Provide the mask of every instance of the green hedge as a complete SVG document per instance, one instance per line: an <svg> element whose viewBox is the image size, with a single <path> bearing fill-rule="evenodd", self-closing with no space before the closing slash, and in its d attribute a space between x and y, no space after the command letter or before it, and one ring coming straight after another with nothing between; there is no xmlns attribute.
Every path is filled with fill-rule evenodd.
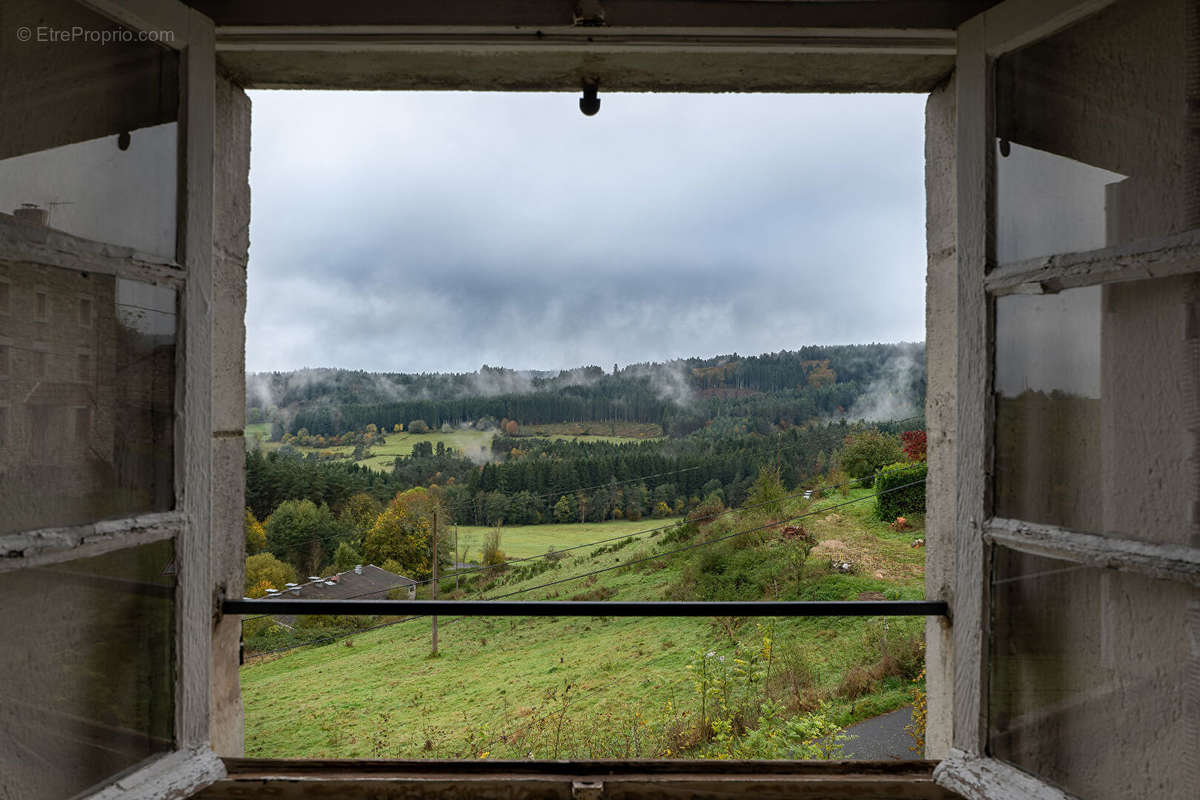
<svg viewBox="0 0 1200 800"><path fill-rule="evenodd" d="M924 513L926 509L926 489L924 481L927 471L927 464L923 461L893 464L882 468L876 473L874 487L876 492L880 493L918 481L923 481L876 497L876 516L883 521L892 522L899 516L916 513Z"/></svg>

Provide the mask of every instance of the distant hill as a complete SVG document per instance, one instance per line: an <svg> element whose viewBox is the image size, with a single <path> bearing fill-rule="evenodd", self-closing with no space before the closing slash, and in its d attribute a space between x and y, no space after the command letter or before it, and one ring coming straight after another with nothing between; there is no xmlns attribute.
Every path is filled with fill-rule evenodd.
<svg viewBox="0 0 1200 800"><path fill-rule="evenodd" d="M517 419L523 424L601 421L656 423L672 436L684 435L721 417L746 421L753 428L787 427L819 419L893 419L921 411L925 397L924 346L921 342L807 347L751 356L733 354L630 365L607 372L597 365L559 371L517 370L485 365L472 373L380 373L334 369L249 374L247 378L247 420L279 422L289 434L305 427L311 434L334 435L373 423L385 429L419 419L431 426L496 425L501 419Z"/></svg>

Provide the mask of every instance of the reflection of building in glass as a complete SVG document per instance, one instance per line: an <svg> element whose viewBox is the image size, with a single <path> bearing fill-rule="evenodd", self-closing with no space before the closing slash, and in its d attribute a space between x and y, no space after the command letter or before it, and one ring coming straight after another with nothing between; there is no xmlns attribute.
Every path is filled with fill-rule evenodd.
<svg viewBox="0 0 1200 800"><path fill-rule="evenodd" d="M172 507L174 355L174 291L140 284L107 275L0 261L0 438L3 445L0 467L8 498L0 515L0 529L9 530L75 523L130 511L164 510Z"/></svg>

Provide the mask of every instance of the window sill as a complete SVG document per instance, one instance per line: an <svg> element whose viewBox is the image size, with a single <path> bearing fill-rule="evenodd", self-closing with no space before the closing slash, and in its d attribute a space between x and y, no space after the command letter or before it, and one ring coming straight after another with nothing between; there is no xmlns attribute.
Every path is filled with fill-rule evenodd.
<svg viewBox="0 0 1200 800"><path fill-rule="evenodd" d="M670 797L743 798L752 793L759 798L806 797L837 798L954 798L959 796L933 782L934 761L834 761L830 762L738 761L445 761L225 759L228 776L193 796L202 800L221 800L259 796L292 797L345 797L349 796L466 798L471 797L601 798Z"/></svg>

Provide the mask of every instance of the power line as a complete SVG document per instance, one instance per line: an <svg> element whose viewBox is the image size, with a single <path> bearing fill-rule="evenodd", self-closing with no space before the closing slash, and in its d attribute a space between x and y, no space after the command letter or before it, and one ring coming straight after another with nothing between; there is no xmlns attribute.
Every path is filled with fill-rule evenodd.
<svg viewBox="0 0 1200 800"><path fill-rule="evenodd" d="M801 490L782 497L747 506L731 508L700 517L674 521L657 527L628 533L576 545L558 550L551 550L530 556L512 559L494 565L479 565L447 573L445 579L483 570L494 570L563 553L655 533L692 523L707 522L729 514L752 510L806 495L812 490ZM380 590L376 589L368 592L337 599L342 600L361 599ZM426 585L434 582L434 578L427 578L407 585L416 586ZM243 623L271 615L265 614L244 619ZM861 479L852 479L852 482L861 483Z"/></svg>
<svg viewBox="0 0 1200 800"><path fill-rule="evenodd" d="M498 600L524 593L594 576L604 573L679 554L765 530L866 500L876 498L926 482L924 478L867 495L809 511L777 521L734 532L727 535L629 561L506 593L483 599ZM364 633L423 618L429 615L414 615L358 630L353 632L255 654L251 657L261 657L304 647L330 643L345 637ZM444 624L450 624L465 618L459 617Z"/></svg>
<svg viewBox="0 0 1200 800"><path fill-rule="evenodd" d="M662 552L636 560L598 569L579 575L548 582L487 599L496 600L522 593L559 584L650 561L666 556L674 555L782 525L832 510L867 499L877 498L885 494L925 483L925 479L920 479L885 490L823 508L810 511L778 521L768 523L701 542Z"/></svg>
<svg viewBox="0 0 1200 800"><path fill-rule="evenodd" d="M614 481L566 490L545 492L532 495L533 498L548 498L556 496L565 496L611 486L619 486L629 483L638 482L652 478L679 474L705 468L708 465L699 465L683 468L645 475L614 482ZM880 425L896 425L915 420L924 419L925 415L921 414L896 420L880 421L873 424ZM459 503L451 505L451 510L469 509L471 501L465 500ZM728 460L736 456L739 450L718 455L714 454L709 457ZM793 450L801 447L805 444L798 442L776 449L777 453L786 450ZM296 546L310 544L314 542L323 541L322 537L315 537L295 543ZM599 541L562 550L557 552L562 552L603 543L612 539ZM541 556L532 556L520 559L503 562L507 564L530 560ZM639 535L644 531L626 535L630 536ZM420 580L419 584L427 582ZM614 538L626 538L623 536ZM452 574L463 574L460 572Z"/></svg>

